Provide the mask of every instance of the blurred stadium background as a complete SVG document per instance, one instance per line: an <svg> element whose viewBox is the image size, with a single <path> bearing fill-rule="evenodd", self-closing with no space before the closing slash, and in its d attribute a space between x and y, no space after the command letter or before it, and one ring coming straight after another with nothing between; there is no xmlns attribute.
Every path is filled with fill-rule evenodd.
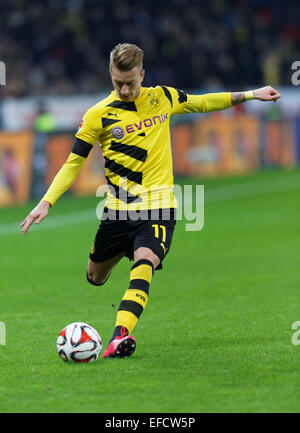
<svg viewBox="0 0 300 433"><path fill-rule="evenodd" d="M200 178L239 175L273 167L294 168L300 162L300 108L299 87L292 85L292 63L300 59L300 3L295 1L247 0L214 0L210 1L188 0L143 1L55 0L3 0L0 5L1 25L0 59L6 66L6 85L0 86L0 207L26 203L30 199L37 199L44 193L72 147L74 134L85 111L110 91L112 87L108 71L109 52L117 43L126 41L140 45L145 51L146 86L163 84L181 88L190 93L247 90L269 84L281 91L282 99L276 104L264 104L253 101L220 113L204 115L174 116L172 120L172 140L175 176L189 176ZM94 195L98 185L105 182L102 156L96 147L69 193L81 195Z"/></svg>

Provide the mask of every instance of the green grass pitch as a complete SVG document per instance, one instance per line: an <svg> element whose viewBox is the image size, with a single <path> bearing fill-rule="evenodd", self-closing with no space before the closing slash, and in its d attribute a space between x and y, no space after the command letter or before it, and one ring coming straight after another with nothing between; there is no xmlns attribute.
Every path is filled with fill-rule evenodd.
<svg viewBox="0 0 300 433"><path fill-rule="evenodd" d="M123 258L105 285L98 288L88 284L85 277L88 255L98 222L91 216L97 204L97 197L77 198L66 196L58 201L47 220L23 237L14 223L21 222L34 203L11 209L0 209L1 272L0 277L0 320L6 327L6 344L0 346L0 412L101 412L105 413L138 412L298 412L300 408L300 347L292 344L292 323L300 320L299 297L300 171L276 170L248 176L205 181L205 222L203 230L196 232L185 232L185 221L178 221L171 250L164 263L164 269L155 273L151 286L148 305L133 333L137 340L137 350L131 358L100 360L92 364L66 364L57 356L56 339L63 326L75 321L85 321L100 331L105 347L113 329L118 305L128 285L130 262Z"/></svg>

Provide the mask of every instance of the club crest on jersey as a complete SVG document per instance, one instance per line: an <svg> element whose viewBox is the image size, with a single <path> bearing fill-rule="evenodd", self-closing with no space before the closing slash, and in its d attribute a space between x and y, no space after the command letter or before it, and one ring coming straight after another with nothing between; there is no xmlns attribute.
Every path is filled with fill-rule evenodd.
<svg viewBox="0 0 300 433"><path fill-rule="evenodd" d="M149 96L149 101L151 106L155 108L159 107L160 103L160 102L155 92L151 92Z"/></svg>
<svg viewBox="0 0 300 433"><path fill-rule="evenodd" d="M125 132L123 128L118 126L115 127L111 129L113 130L111 132L114 138L118 139L122 139L125 135Z"/></svg>

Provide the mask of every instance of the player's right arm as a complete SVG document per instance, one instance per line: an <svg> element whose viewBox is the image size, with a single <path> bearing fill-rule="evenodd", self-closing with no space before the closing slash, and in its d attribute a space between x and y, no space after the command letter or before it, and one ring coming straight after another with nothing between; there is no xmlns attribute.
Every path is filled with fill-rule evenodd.
<svg viewBox="0 0 300 433"><path fill-rule="evenodd" d="M22 228L22 233L25 235L34 221L38 224L48 215L49 209L57 200L74 182L81 168L94 144L98 139L100 131L97 125L101 125L97 120L97 115L93 107L87 111L76 134L76 140L72 150L67 160L61 168L53 180L48 190L40 202L29 214L20 225Z"/></svg>
<svg viewBox="0 0 300 433"><path fill-rule="evenodd" d="M65 191L69 188L76 178L80 170L80 169L86 158L82 157L78 155L72 151L69 156L67 160L58 172L45 195L40 202L29 214L23 221L20 225L22 228L22 233L25 235L34 221L38 224L48 215L49 209ZM74 147L78 144L76 140Z"/></svg>

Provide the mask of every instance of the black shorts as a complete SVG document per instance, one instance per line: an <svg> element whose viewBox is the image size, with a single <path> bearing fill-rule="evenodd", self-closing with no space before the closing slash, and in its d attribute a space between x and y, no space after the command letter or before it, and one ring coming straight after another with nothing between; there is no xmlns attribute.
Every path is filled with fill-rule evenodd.
<svg viewBox="0 0 300 433"><path fill-rule="evenodd" d="M176 223L176 209L162 209L141 211L137 214L136 212L117 211L111 210L105 207L103 211L101 221L90 254L90 259L95 262L101 262L112 258L122 252L125 252L125 256L132 260L136 249L140 247L146 247L152 250L160 259L160 263L156 269L162 269L162 261L169 252Z"/></svg>

